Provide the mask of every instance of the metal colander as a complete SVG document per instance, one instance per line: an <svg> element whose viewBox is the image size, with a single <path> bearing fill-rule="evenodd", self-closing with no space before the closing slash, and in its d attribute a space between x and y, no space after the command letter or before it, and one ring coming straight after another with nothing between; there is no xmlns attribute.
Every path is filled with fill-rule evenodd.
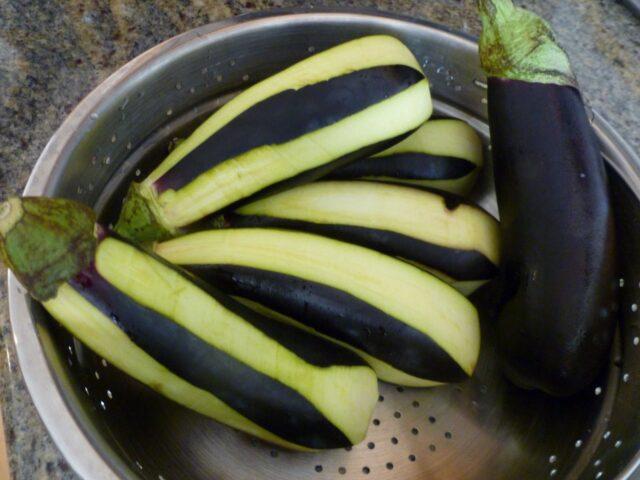
<svg viewBox="0 0 640 480"><path fill-rule="evenodd" d="M516 389L502 378L494 353L493 287L489 285L473 297L482 315L483 349L476 375L466 383L431 389L399 388L384 384L366 441L350 449L316 453L291 453L263 443L218 424L170 402L115 369L83 347L30 300L12 276L9 283L11 316L21 367L40 414L69 463L85 478L204 479L392 479L396 480L515 479L633 479L640 442L640 338L638 306L640 299L640 214L640 161L598 115L592 119L610 168L623 271L620 277L620 326L610 363L597 382L581 395L562 400ZM114 217L128 183L137 176L145 176L175 142L238 90L316 51L366 34L387 33L402 39L414 52L430 79L437 113L466 119L487 141L486 90L474 40L433 25L389 15L342 11L302 13L290 12L245 17L199 28L161 44L124 66L93 92L73 112L47 146L32 175L25 193L67 196L95 205L106 223ZM495 215L496 209L488 167L475 193L475 199Z"/></svg>

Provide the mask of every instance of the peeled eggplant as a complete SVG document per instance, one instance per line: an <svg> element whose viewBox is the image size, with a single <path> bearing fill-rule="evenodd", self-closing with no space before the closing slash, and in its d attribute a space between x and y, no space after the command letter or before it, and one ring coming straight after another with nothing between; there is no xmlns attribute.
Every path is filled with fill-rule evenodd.
<svg viewBox="0 0 640 480"><path fill-rule="evenodd" d="M68 200L41 198L14 198L0 205L0 250L3 259L33 296L40 301L48 312L83 343L116 367L168 398L209 417L268 441L293 449L321 449L345 447L359 442L364 438L377 397L376 375L357 355L332 343L257 313L172 265L112 235L94 224L94 215L88 208Z"/></svg>
<svg viewBox="0 0 640 480"><path fill-rule="evenodd" d="M458 281L465 288L472 284L476 286L497 275L499 262L499 230L497 221L478 207L431 192L406 186L364 181L323 181L297 187L243 206L220 219L225 225L235 228L262 227L301 230L365 246L410 262L439 276L455 286Z"/></svg>
<svg viewBox="0 0 640 480"><path fill-rule="evenodd" d="M439 119L428 121L407 138L386 150L370 157L357 160L335 170L327 178L345 180L362 179L383 181L425 187L465 196L471 189L483 164L482 142L476 132L465 122L455 119Z"/></svg>
<svg viewBox="0 0 640 480"><path fill-rule="evenodd" d="M480 335L477 310L464 296L434 276L400 260L360 246L308 233L262 228L246 228L203 231L157 244L154 251L170 262L186 266L190 271L229 294L247 298L294 319L298 322L361 351L382 380L402 385L423 386L463 380L473 373L479 353Z"/></svg>
<svg viewBox="0 0 640 480"><path fill-rule="evenodd" d="M144 180L131 186L116 228L122 236L142 242L175 236L181 228L223 208L254 195L272 193L288 185L311 181L350 161L383 150L416 129L430 116L432 109L428 82L410 50L394 37L379 35L353 40L312 56L248 88L217 111L185 140Z"/></svg>

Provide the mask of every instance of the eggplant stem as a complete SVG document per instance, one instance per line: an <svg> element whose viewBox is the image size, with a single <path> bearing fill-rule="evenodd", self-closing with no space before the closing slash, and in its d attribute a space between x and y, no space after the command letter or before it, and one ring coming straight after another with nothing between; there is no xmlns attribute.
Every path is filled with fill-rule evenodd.
<svg viewBox="0 0 640 480"><path fill-rule="evenodd" d="M67 281L90 264L93 260L96 242L94 231L95 214L89 207L71 200L41 197L14 197L0 204L0 259L16 276L33 297L39 300L45 300L54 296L60 284Z"/></svg>
<svg viewBox="0 0 640 480"><path fill-rule="evenodd" d="M0 236L4 237L12 229L22 216L23 212L21 205L20 198L12 197L0 204Z"/></svg>
<svg viewBox="0 0 640 480"><path fill-rule="evenodd" d="M576 80L572 72L568 57L563 49L556 43L552 29L546 21L537 15L522 8L516 7L511 0L478 0L478 8L483 27L480 39L480 57L482 66L487 76L530 82L558 84L577 87Z"/></svg>

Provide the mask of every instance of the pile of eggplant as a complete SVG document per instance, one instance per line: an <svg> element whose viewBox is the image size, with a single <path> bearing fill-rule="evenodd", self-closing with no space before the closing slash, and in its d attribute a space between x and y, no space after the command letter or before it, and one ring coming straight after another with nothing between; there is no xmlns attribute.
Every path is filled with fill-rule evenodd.
<svg viewBox="0 0 640 480"><path fill-rule="evenodd" d="M481 348L478 312L466 295L498 275L503 289L500 327L507 375L523 385L562 394L582 389L596 374L610 342L611 321L595 314L607 302L613 262L611 221L603 166L576 89L561 82L567 76L511 78L520 63L531 69L534 63L504 47L505 57L495 61L496 44L512 38L500 29L540 25L506 1L479 2L486 30L480 48L484 64L507 68L506 73L488 67L490 115L502 225L482 209L464 200L482 167L482 143L472 128L458 119L429 120L432 112L429 84L411 51L392 36L366 36L318 53L250 87L214 113L142 181L131 185L114 231L99 225L92 210L72 200L28 197L10 199L0 204L0 256L36 300L78 339L117 368L170 399L218 421L272 443L300 451L353 446L364 439L378 395L377 380L418 388L465 380L473 374ZM542 58L548 60L558 48L552 40ZM565 203L551 206L560 195Z"/></svg>

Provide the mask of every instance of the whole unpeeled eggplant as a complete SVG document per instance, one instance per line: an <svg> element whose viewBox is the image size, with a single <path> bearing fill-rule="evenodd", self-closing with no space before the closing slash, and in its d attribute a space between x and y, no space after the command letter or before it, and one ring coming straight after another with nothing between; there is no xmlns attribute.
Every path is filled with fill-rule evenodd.
<svg viewBox="0 0 640 480"><path fill-rule="evenodd" d="M484 28L480 41L481 63L488 77L488 106L498 203L501 216L503 304L499 321L499 341L506 375L519 386L539 389L555 395L570 395L586 387L600 371L609 351L615 323L612 313L615 267L614 228L606 175L597 140L590 124L566 54L556 43L549 25L536 15L513 5L510 0L481 0L478 4Z"/></svg>

